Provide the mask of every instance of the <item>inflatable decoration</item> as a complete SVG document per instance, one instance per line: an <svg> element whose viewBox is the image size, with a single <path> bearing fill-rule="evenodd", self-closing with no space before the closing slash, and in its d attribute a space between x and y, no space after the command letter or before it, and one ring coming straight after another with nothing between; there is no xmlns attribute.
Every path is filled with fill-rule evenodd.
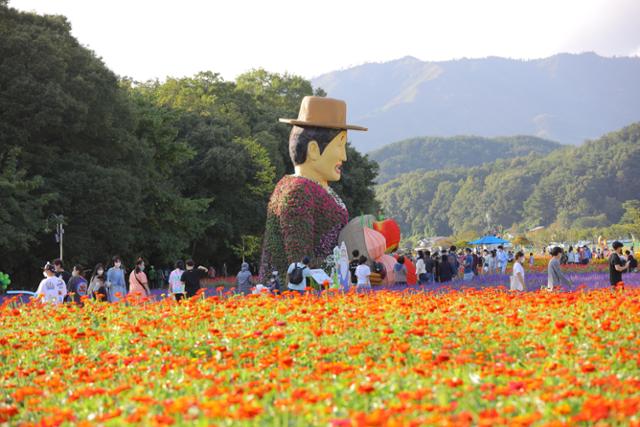
<svg viewBox="0 0 640 427"><path fill-rule="evenodd" d="M371 215L364 215L352 219L339 235L339 241L345 242L350 255L355 250L367 257L369 265L372 271L371 280L372 284L395 284L393 269L397 259L387 253L398 246L400 239L400 230L395 220L389 219L378 221ZM408 271L407 279L409 284L417 284L417 278L415 272L415 266L408 258L405 263ZM381 264L384 270L380 273L376 272L375 263ZM390 245L387 236L394 242Z"/></svg>
<svg viewBox="0 0 640 427"><path fill-rule="evenodd" d="M363 232L366 248L367 251L371 260L376 260L385 254L386 247L387 245L385 237L380 233L372 229L367 227L363 227L362 233Z"/></svg>
<svg viewBox="0 0 640 427"><path fill-rule="evenodd" d="M401 234L400 227L394 219L389 218L382 220L373 222L373 229L384 235L387 243L386 253L392 253L398 249L401 238Z"/></svg>
<svg viewBox="0 0 640 427"><path fill-rule="evenodd" d="M382 282L387 285L395 283L394 266L396 263L396 259L390 255L384 254L376 261L383 264L385 268L386 272L386 276Z"/></svg>
<svg viewBox="0 0 640 427"><path fill-rule="evenodd" d="M359 250L360 255L364 255L368 260L372 259L371 255L368 253L363 230L363 217L356 217L350 221L342 230L339 235L338 240L340 242L344 242L347 248L349 257L352 257L352 250Z"/></svg>
<svg viewBox="0 0 640 427"><path fill-rule="evenodd" d="M322 267L335 246L339 244L338 235L348 222L348 213L345 205L328 183L340 180L342 164L346 161L347 130L367 131L367 128L346 124L346 102L339 100L321 97L307 96L302 101L297 119L279 119L284 123L292 125L289 140L289 152L296 174L284 176L275 187L267 207L267 216L260 269L260 276L263 281L271 271L286 272L290 263L302 260L306 255L311 259L310 268Z"/></svg>

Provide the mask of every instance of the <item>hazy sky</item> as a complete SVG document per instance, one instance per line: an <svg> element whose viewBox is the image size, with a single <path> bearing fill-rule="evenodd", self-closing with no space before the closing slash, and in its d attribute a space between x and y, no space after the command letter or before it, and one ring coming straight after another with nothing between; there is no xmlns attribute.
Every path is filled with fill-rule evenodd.
<svg viewBox="0 0 640 427"><path fill-rule="evenodd" d="M515 58L540 58L563 52L594 51L605 56L640 55L640 0L417 0L409 1L320 0L313 2L302 0L171 0L10 0L9 5L18 9L45 14L63 14L70 20L74 34L82 44L94 50L115 73L139 80L190 75L203 70L217 71L228 80L249 69L261 67L271 71L296 73L308 78L330 71L364 63L390 60L409 55L425 60L441 60L464 57L501 56Z"/></svg>

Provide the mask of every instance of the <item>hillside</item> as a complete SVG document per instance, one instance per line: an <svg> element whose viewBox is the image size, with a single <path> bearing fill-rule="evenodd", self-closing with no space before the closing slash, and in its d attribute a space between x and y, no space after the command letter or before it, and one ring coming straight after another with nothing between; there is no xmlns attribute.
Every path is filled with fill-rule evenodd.
<svg viewBox="0 0 640 427"><path fill-rule="evenodd" d="M525 61L493 57L478 59L465 59L437 62L424 62L411 57L384 63L367 64L322 75L312 80L314 87L322 87L330 96L345 99L348 103L350 122L369 126L369 132L353 132L349 137L360 151L369 152L391 142L422 135L477 135L489 137L500 135L532 135L571 144L577 144L622 127L640 119L640 57L626 57L604 58L592 53L578 54L560 54L543 59Z"/></svg>
<svg viewBox="0 0 640 427"><path fill-rule="evenodd" d="M380 168L377 183L383 183L404 173L415 171L424 171L477 166L497 160L524 156L534 153L545 155L562 146L555 142L531 136L523 136L488 138L473 136L458 136L456 137L426 137L414 138L394 143L369 153L369 157L378 162Z"/></svg>
<svg viewBox="0 0 640 427"><path fill-rule="evenodd" d="M545 156L533 153L525 157L504 159L477 167L403 174L377 188L377 196L387 214L397 219L405 235L443 235L471 230L479 233L498 224L508 228L517 223L530 227L558 223L565 227L590 227L605 226L618 221L623 212L622 205L624 201L640 198L640 123L636 123L578 147L569 146L556 150Z"/></svg>

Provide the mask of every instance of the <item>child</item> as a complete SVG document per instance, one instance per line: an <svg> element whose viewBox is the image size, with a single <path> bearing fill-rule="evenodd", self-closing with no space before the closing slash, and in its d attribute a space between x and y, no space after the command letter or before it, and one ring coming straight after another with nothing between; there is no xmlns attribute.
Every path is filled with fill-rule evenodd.
<svg viewBox="0 0 640 427"><path fill-rule="evenodd" d="M367 259L363 254L359 258L359 264L356 269L355 273L357 278L357 291L367 290L371 290L371 285L370 278L371 272L370 268L366 265Z"/></svg>
<svg viewBox="0 0 640 427"><path fill-rule="evenodd" d="M529 259L529 266L531 269L534 265L534 257L533 252L530 252Z"/></svg>

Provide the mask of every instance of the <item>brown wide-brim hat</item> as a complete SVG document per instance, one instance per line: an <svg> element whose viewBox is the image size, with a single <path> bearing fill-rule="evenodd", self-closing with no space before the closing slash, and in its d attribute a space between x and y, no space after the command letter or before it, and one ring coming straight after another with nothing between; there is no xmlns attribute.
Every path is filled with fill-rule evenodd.
<svg viewBox="0 0 640 427"><path fill-rule="evenodd" d="M346 123L346 104L344 101L330 98L311 96L306 96L302 101L297 119L288 119L280 118L279 122L300 126L310 126L335 129L349 130L368 131L366 127L351 125Z"/></svg>

